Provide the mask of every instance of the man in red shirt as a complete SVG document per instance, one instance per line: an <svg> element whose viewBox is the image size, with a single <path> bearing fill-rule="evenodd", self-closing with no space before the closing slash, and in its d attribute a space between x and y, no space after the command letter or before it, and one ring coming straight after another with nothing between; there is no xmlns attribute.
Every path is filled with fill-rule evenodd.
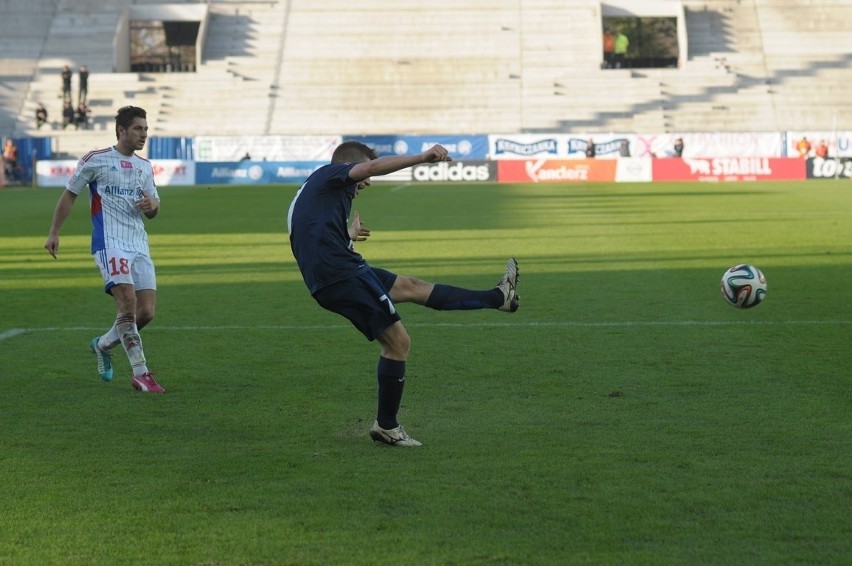
<svg viewBox="0 0 852 566"><path fill-rule="evenodd" d="M610 30L605 30L603 37L603 46L604 64L605 68L613 68L614 37Z"/></svg>

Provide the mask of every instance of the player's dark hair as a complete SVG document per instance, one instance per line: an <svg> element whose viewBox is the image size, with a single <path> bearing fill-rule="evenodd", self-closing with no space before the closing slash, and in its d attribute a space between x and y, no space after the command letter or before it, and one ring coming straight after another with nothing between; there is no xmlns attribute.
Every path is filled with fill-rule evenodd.
<svg viewBox="0 0 852 566"><path fill-rule="evenodd" d="M377 152L372 148L361 142L352 140L341 143L333 153L331 163L354 163L372 160L378 158Z"/></svg>
<svg viewBox="0 0 852 566"><path fill-rule="evenodd" d="M118 128L121 127L126 129L129 128L135 118L147 119L147 114L145 110L139 107L131 106L124 106L118 110L115 119L115 128L116 138L119 139L119 135Z"/></svg>

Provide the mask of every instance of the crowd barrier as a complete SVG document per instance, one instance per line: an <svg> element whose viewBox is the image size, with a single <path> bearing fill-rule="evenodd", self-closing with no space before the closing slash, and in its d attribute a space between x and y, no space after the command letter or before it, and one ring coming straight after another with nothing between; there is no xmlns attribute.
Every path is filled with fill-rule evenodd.
<svg viewBox="0 0 852 566"><path fill-rule="evenodd" d="M651 182L674 181L711 182L800 180L833 178L852 179L852 159L788 158L645 158L594 159L561 159L465 160L419 165L373 181L405 183L460 182L533 183ZM316 169L327 162L271 162L267 161L209 162L151 159L157 186L222 185L251 185L301 183ZM47 161L38 161L36 169L37 185L41 187L64 187L76 167L76 161Z"/></svg>
<svg viewBox="0 0 852 566"><path fill-rule="evenodd" d="M852 132L838 132L710 132L675 134L569 134L557 133L523 134L359 136L351 135L305 136L200 136L193 138L150 138L147 149L159 186L299 183L320 165L330 161L333 150L344 140L358 140L376 149L379 155L401 155L419 153L437 143L447 147L453 162L419 166L386 178L393 182L475 181L479 182L526 183L795 180L852 177ZM77 165L74 160L51 160L47 142L30 140L26 145L35 166L29 175L37 186L63 186ZM820 157L817 147L823 142L828 157ZM682 141L682 156L674 152L677 141Z"/></svg>

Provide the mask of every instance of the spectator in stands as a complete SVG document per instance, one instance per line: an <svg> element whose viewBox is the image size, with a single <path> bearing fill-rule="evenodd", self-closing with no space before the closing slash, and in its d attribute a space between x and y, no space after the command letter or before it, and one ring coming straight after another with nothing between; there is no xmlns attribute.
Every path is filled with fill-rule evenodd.
<svg viewBox="0 0 852 566"><path fill-rule="evenodd" d="M241 161L251 161L251 156L249 152L247 152L241 157Z"/></svg>
<svg viewBox="0 0 852 566"><path fill-rule="evenodd" d="M629 143L627 140L623 140L622 142L621 140L619 152L620 157L630 157L630 150Z"/></svg>
<svg viewBox="0 0 852 566"><path fill-rule="evenodd" d="M89 111L87 106L84 102L80 101L75 111L74 116L74 120L75 128L78 129L82 128L85 129L88 127L88 119Z"/></svg>
<svg viewBox="0 0 852 566"><path fill-rule="evenodd" d="M104 381L112 381L113 375L110 350L120 343L132 367L131 386L141 392L164 393L165 389L158 384L148 368L139 331L154 319L156 304L156 273L150 254L144 219L154 219L160 211L160 202L151 163L135 154L144 147L148 136L146 111L140 107L126 106L119 109L115 119L115 135L117 142L106 148L89 152L81 158L56 204L49 232L44 247L52 257L56 258L60 247L60 231L79 195L86 194L90 205L93 228L90 250L104 280L103 290L113 298L116 311L113 325L106 333L91 340L88 345L96 357L98 374Z"/></svg>
<svg viewBox="0 0 852 566"><path fill-rule="evenodd" d="M684 142L682 137L678 137L675 141L673 148L673 156L678 158L682 157L684 149Z"/></svg>
<svg viewBox="0 0 852 566"><path fill-rule="evenodd" d="M62 82L62 97L64 102L68 102L70 105L71 99L71 88L72 72L69 65L65 65L62 70L61 74Z"/></svg>
<svg viewBox="0 0 852 566"><path fill-rule="evenodd" d="M87 99L88 81L89 73L88 69L86 65L82 65L79 69L79 85L78 102L82 104L87 104Z"/></svg>
<svg viewBox="0 0 852 566"><path fill-rule="evenodd" d="M62 126L64 130L69 125L75 123L75 111L71 104L70 100L64 102L63 107L63 117Z"/></svg>
<svg viewBox="0 0 852 566"><path fill-rule="evenodd" d="M620 68L624 67L630 41L626 34L625 34L620 29L615 36L613 54L615 68Z"/></svg>
<svg viewBox="0 0 852 566"><path fill-rule="evenodd" d="M446 148L437 144L419 155L388 155L379 157L374 149L351 139L342 143L334 150L330 164L320 167L309 176L291 202L287 218L291 249L310 293L319 305L348 319L370 341L378 341L381 347L377 369L378 395L376 418L369 432L374 441L399 446L421 446L420 442L411 438L397 420L406 377L406 362L409 355L410 340L395 304L412 303L443 311L486 309L516 312L520 303L517 293L518 265L514 258L509 259L504 275L496 286L486 290L472 290L444 284L436 284L408 276L402 276L371 265L354 249L354 243L366 240L371 233L362 222L358 211L352 211L353 199L372 185L372 179L421 164L453 161ZM337 343L336 339L329 337L329 344Z"/></svg>
<svg viewBox="0 0 852 566"><path fill-rule="evenodd" d="M603 35L603 46L604 68L612 68L614 63L613 55L614 49L614 36L611 30L607 28Z"/></svg>
<svg viewBox="0 0 852 566"><path fill-rule="evenodd" d="M595 158L596 154L595 144L591 137L587 142L585 150L585 154L586 158Z"/></svg>
<svg viewBox="0 0 852 566"><path fill-rule="evenodd" d="M820 140L815 149L815 156L824 159L828 157L828 145L825 139Z"/></svg>
<svg viewBox="0 0 852 566"><path fill-rule="evenodd" d="M809 155L811 150L811 144L807 138L803 136L796 144L796 149L798 153L800 158L806 159Z"/></svg>
<svg viewBox="0 0 852 566"><path fill-rule="evenodd" d="M47 122L48 118L48 113L45 107L42 103L38 103L37 110L36 108L35 114L37 129L39 129Z"/></svg>
<svg viewBox="0 0 852 566"><path fill-rule="evenodd" d="M5 174L7 180L18 180L18 152L17 147L11 138L7 138L3 147L3 167Z"/></svg>

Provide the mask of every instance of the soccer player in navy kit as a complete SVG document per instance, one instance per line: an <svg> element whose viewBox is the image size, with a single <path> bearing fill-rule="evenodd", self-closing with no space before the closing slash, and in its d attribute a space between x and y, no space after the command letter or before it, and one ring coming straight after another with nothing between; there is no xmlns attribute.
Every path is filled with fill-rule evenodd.
<svg viewBox="0 0 852 566"><path fill-rule="evenodd" d="M81 158L74 173L58 200L47 240L44 247L55 259L58 253L60 228L69 215L76 198L84 189L88 189L92 224L91 252L105 282L104 290L114 298L117 313L113 326L105 335L91 339L90 347L97 359L98 373L104 381L111 381L113 374L110 350L121 342L130 362L133 373L130 384L139 391L164 393L165 389L157 383L147 366L139 331L153 319L156 302L156 282L154 266L150 256L147 235L142 217L153 218L159 213L160 203L151 163L134 153L144 147L148 133L146 110L138 107L127 106L119 109L115 119L116 144L109 148L93 151Z"/></svg>
<svg viewBox="0 0 852 566"><path fill-rule="evenodd" d="M401 276L370 265L354 249L354 242L367 239L371 233L361 222L358 212L353 212L351 225L347 226L354 198L371 183L371 177L384 175L419 164L452 160L444 146L436 145L419 155L378 157L373 149L358 141L347 141L338 146L333 153L331 163L316 170L296 193L288 212L288 227L292 251L310 293L323 308L345 317L370 341L377 340L382 347L378 365L378 403L376 419L369 432L373 441L400 446L421 446L420 442L410 437L397 419L404 386L410 339L395 308L396 303L412 302L438 310L467 310L491 308L515 313L520 303L517 293L518 265L514 258L509 259L503 276L496 287L481 291L431 283L410 276Z"/></svg>

